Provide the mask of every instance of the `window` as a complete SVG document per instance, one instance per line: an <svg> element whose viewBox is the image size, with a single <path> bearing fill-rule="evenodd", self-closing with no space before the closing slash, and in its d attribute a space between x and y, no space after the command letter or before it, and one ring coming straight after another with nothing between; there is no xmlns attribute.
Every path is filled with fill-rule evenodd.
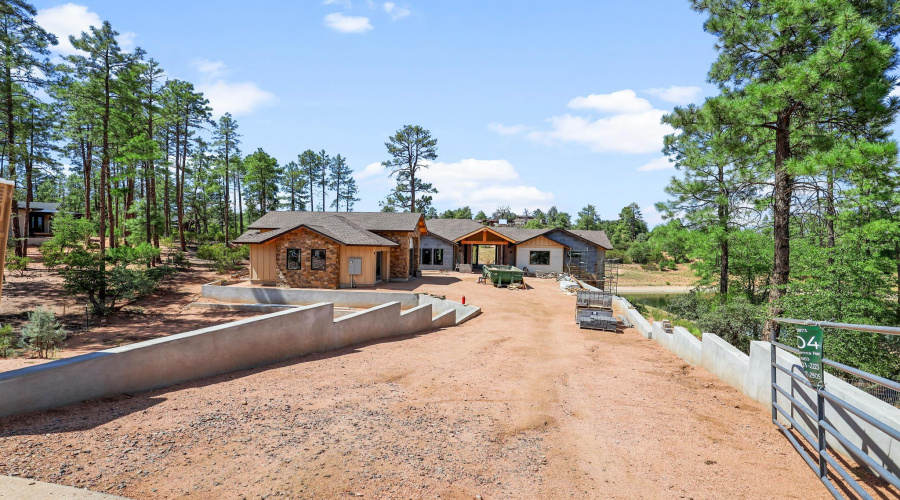
<svg viewBox="0 0 900 500"><path fill-rule="evenodd" d="M570 251L569 253L569 257L570 263L581 263L584 259L584 252L580 251Z"/></svg>
<svg viewBox="0 0 900 500"><path fill-rule="evenodd" d="M434 249L433 252L433 264L436 265L443 265L443 254L442 249Z"/></svg>
<svg viewBox="0 0 900 500"><path fill-rule="evenodd" d="M322 249L312 249L311 252L311 270L324 270L326 263L326 250Z"/></svg>
<svg viewBox="0 0 900 500"><path fill-rule="evenodd" d="M31 234L33 235L37 233L47 233L45 222L46 220L44 215L29 214L30 216L30 220Z"/></svg>
<svg viewBox="0 0 900 500"><path fill-rule="evenodd" d="M427 248L424 248L421 250L422 254L422 265L432 265L432 250Z"/></svg>
<svg viewBox="0 0 900 500"><path fill-rule="evenodd" d="M550 251L531 251L530 253L529 264L532 265L550 265Z"/></svg>
<svg viewBox="0 0 900 500"><path fill-rule="evenodd" d="M301 249L286 249L287 267L288 270L301 270Z"/></svg>

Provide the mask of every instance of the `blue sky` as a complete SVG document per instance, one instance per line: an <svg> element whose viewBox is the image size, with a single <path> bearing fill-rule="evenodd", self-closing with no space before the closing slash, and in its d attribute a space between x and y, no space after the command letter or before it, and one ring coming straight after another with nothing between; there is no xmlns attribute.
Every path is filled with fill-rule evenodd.
<svg viewBox="0 0 900 500"><path fill-rule="evenodd" d="M362 199L356 210L376 210L393 183L377 164L387 159L383 142L403 124L418 124L430 129L439 142L439 158L426 175L440 191L434 206L440 210L466 205L489 212L501 204L515 211L553 206L573 214L590 202L607 218L615 218L621 207L637 201L651 224L659 221L651 206L666 197L663 189L675 171L661 157L663 128L658 118L675 105L696 102L715 91L705 78L714 56L713 38L702 30L703 17L690 10L687 0L550 2L524 1L423 1L312 0L291 2L183 1L134 2L85 0L76 2L36 1L39 23L61 36L76 33L101 19L110 21L126 47L138 45L159 61L170 77L189 80L206 93L217 115L229 111L238 119L245 154L261 147L285 164L307 148L343 154L357 173ZM72 50L63 43L57 51Z"/></svg>

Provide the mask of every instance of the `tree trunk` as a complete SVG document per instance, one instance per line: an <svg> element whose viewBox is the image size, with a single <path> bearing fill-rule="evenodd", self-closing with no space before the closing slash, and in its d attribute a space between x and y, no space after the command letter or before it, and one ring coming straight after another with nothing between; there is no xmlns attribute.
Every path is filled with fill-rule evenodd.
<svg viewBox="0 0 900 500"><path fill-rule="evenodd" d="M16 163L15 135L14 130L14 110L11 68L8 63L5 69L6 76L5 103L5 107L7 126L7 145L9 164L9 172L10 180L15 182L17 172ZM15 189L13 189L13 195L11 217L13 228L13 234L15 241L15 252L17 256L22 257L27 253L22 245L22 234L18 211L18 204L15 194ZM26 225L28 215L26 211Z"/></svg>
<svg viewBox="0 0 900 500"><path fill-rule="evenodd" d="M230 186L229 181L229 145L230 137L226 131L225 142L225 181L224 185L225 189L224 198L224 242L227 247L229 240L229 210L230 212L229 197Z"/></svg>
<svg viewBox="0 0 900 500"><path fill-rule="evenodd" d="M779 303L780 298L785 294L790 275L790 224L792 191L794 182L794 176L786 171L785 163L791 156L790 135L790 124L791 118L790 111L786 110L779 113L776 124L775 143L775 182L773 196L774 205L773 210L774 264L769 300L769 318L762 333L762 340L777 339L778 323L771 319L781 315L783 311Z"/></svg>
<svg viewBox="0 0 900 500"><path fill-rule="evenodd" d="M826 209L825 223L826 227L826 248L829 248L827 261L829 266L834 264L833 250L836 242L835 231L835 223L836 215L834 190L835 179L833 170L829 169L827 176Z"/></svg>

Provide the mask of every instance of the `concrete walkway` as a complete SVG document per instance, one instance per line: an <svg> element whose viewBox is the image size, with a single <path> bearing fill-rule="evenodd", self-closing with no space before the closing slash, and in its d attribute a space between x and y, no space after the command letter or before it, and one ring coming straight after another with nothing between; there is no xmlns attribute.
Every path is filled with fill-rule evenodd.
<svg viewBox="0 0 900 500"><path fill-rule="evenodd" d="M41 482L30 479L19 478L7 476L0 476L0 500L20 500L55 499L78 500L120 499L125 498L91 491L84 489L70 487Z"/></svg>

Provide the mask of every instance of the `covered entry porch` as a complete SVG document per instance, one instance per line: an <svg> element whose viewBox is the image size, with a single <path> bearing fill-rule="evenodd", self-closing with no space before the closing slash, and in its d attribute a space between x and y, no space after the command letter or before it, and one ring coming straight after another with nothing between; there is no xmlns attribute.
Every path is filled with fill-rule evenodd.
<svg viewBox="0 0 900 500"><path fill-rule="evenodd" d="M513 240L488 227L485 227L461 237L458 241L458 250L461 254L457 261L464 264L472 264L474 269L488 263L507 265L513 264L514 258L511 248L515 243Z"/></svg>

